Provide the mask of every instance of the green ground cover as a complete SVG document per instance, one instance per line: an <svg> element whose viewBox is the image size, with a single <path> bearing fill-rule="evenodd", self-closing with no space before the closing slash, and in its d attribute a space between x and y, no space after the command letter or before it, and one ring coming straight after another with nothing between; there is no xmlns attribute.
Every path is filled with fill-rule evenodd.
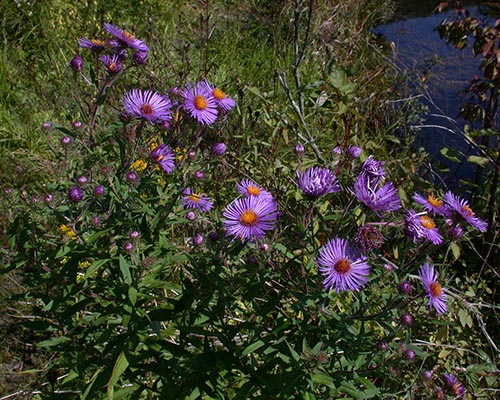
<svg viewBox="0 0 500 400"><path fill-rule="evenodd" d="M391 17L392 4L382 0L315 1L140 1L32 2L16 1L1 4L2 38L0 96L2 240L1 341L0 397L9 398L135 398L139 399L352 398L495 398L498 383L495 290L489 283L498 273L493 255L498 251L495 227L484 236L480 218L486 192L445 215L425 215L413 196L417 192L434 205L457 206L444 189L422 179L428 161L423 150L411 146L415 133L408 126L424 110L403 92L404 78L388 60L390 48L369 32L371 27ZM128 46L121 71L105 63L92 50L77 46L79 39L109 37L105 22L127 30L149 46L147 63L134 61L137 49ZM202 125L186 110L182 89L206 78L237 102L233 109L219 112L216 122ZM168 124L151 123L147 119L155 107L142 105L140 119L124 108L124 94L135 88L170 96ZM270 197L248 200L235 189L245 179L250 179L253 193L267 191ZM437 277L422 277L422 266L434 266ZM69 65L77 52L82 56L82 68ZM348 281L328 282L327 277L348 276ZM341 239L350 243L339 257ZM164 154L154 153L163 143L168 147ZM309 167L323 168L317 177ZM408 223L412 208L419 213ZM326 258L331 265L322 271Z"/></svg>

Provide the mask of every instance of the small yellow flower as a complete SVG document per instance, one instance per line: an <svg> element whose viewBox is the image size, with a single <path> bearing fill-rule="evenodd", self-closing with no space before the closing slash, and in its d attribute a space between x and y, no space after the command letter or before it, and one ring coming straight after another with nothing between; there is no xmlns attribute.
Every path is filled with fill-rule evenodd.
<svg viewBox="0 0 500 400"><path fill-rule="evenodd" d="M86 261L80 261L78 264L79 269L81 270L85 270L90 266L90 262L85 260Z"/></svg>
<svg viewBox="0 0 500 400"><path fill-rule="evenodd" d="M150 152L157 148L159 145L158 139L156 137L152 137L147 143L148 149Z"/></svg>
<svg viewBox="0 0 500 400"><path fill-rule="evenodd" d="M76 238L76 234L73 229L63 224L59 228L62 235L67 237L73 240Z"/></svg>
<svg viewBox="0 0 500 400"><path fill-rule="evenodd" d="M147 163L143 160L142 159L138 159L134 162L133 166L133 170L134 169L138 172L142 172L147 167Z"/></svg>
<svg viewBox="0 0 500 400"><path fill-rule="evenodd" d="M186 148L182 149L178 147L174 149L175 154L176 152L177 157L176 158L178 162L182 161L185 156L187 149Z"/></svg>

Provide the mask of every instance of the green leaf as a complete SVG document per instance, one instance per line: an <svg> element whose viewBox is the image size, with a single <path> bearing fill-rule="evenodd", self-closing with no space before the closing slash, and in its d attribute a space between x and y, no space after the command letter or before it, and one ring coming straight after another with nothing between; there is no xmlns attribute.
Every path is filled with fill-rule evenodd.
<svg viewBox="0 0 500 400"><path fill-rule="evenodd" d="M102 259L94 262L86 269L85 274L85 279L87 279L90 277L92 277L96 270L100 267L105 264L110 260L108 259Z"/></svg>
<svg viewBox="0 0 500 400"><path fill-rule="evenodd" d="M125 259L121 254L119 257L119 264L122 275L125 283L130 285L132 282L132 278L129 265Z"/></svg>
<svg viewBox="0 0 500 400"><path fill-rule="evenodd" d="M107 390L108 400L114 400L114 386L118 381L120 377L125 371L129 367L129 363L124 353L121 352L116 361L110 378L108 382L108 388Z"/></svg>
<svg viewBox="0 0 500 400"><path fill-rule="evenodd" d="M485 166L488 165L489 161L489 159L485 157L475 156L469 156L466 161L477 164L481 166Z"/></svg>
<svg viewBox="0 0 500 400"><path fill-rule="evenodd" d="M53 338L39 342L36 346L48 348L55 346L68 341L71 339L65 336L58 336L60 337Z"/></svg>
<svg viewBox="0 0 500 400"><path fill-rule="evenodd" d="M451 250L455 261L459 259L460 257L460 249L459 245L455 242L452 242L450 245Z"/></svg>
<svg viewBox="0 0 500 400"><path fill-rule="evenodd" d="M135 306L135 304L137 300L137 293L138 295L137 289L131 286L128 290L128 294L129 300L132 306Z"/></svg>
<svg viewBox="0 0 500 400"><path fill-rule="evenodd" d="M327 386L331 388L335 388L332 377L324 372L320 371L314 371L311 376L314 383Z"/></svg>
<svg viewBox="0 0 500 400"><path fill-rule="evenodd" d="M244 349L242 353L242 356L245 356L255 351L261 347L265 344L262 340L258 340L258 341L251 344Z"/></svg>

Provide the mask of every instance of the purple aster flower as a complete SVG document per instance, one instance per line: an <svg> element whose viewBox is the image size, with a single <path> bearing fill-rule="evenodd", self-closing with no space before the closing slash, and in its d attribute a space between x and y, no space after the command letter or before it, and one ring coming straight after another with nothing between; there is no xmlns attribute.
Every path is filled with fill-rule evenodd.
<svg viewBox="0 0 500 400"><path fill-rule="evenodd" d="M313 199L329 193L337 192L341 190L341 188L334 173L326 168L316 166L308 168L305 172L297 171L298 185L300 188L308 198Z"/></svg>
<svg viewBox="0 0 500 400"><path fill-rule="evenodd" d="M319 254L317 260L319 265L319 270L324 277L324 285L326 289L331 290L335 287L337 292L346 291L358 291L367 283L370 270L370 266L366 261L366 257L362 255L359 249L353 246L345 239L336 238L327 242L324 246L319 249Z"/></svg>
<svg viewBox="0 0 500 400"><path fill-rule="evenodd" d="M268 191L264 190L261 186L252 181L248 179L242 179L237 185L237 191L247 197L251 197L250 196L266 198L270 200L272 199L272 195Z"/></svg>
<svg viewBox="0 0 500 400"><path fill-rule="evenodd" d="M407 211L407 216L405 220L406 224L406 232L409 237L415 242L421 238L425 238L432 242L435 245L441 244L443 242L443 238L439 232L433 219L428 216L421 213L417 213L411 209Z"/></svg>
<svg viewBox="0 0 500 400"><path fill-rule="evenodd" d="M182 107L194 118L201 124L212 124L217 118L218 113L217 108L217 103L210 90L203 81L192 86L188 84L185 89L180 93L184 100Z"/></svg>
<svg viewBox="0 0 500 400"><path fill-rule="evenodd" d="M212 151L215 155L220 156L224 155L226 151L227 147L225 143L221 142L217 143L215 143L211 148Z"/></svg>
<svg viewBox="0 0 500 400"><path fill-rule="evenodd" d="M121 56L120 55L115 53L115 54L111 55L111 56L106 54L100 57L99 56L99 60L103 62L108 72L112 74L115 74L120 72L122 68Z"/></svg>
<svg viewBox="0 0 500 400"><path fill-rule="evenodd" d="M176 156L166 144L162 144L155 148L150 154L151 158L157 162L161 166L164 171L168 173L172 172L175 167L175 160Z"/></svg>
<svg viewBox="0 0 500 400"><path fill-rule="evenodd" d="M63 136L65 137L61 138L61 144L65 145L69 145L71 142L71 138L67 136Z"/></svg>
<svg viewBox="0 0 500 400"><path fill-rule="evenodd" d="M448 373L445 373L444 376L445 382L448 388L450 388L455 398L462 398L465 393L465 388L463 384L454 376Z"/></svg>
<svg viewBox="0 0 500 400"><path fill-rule="evenodd" d="M445 216L449 214L449 212L446 207L444 201L440 199L432 194L429 194L426 199L421 195L419 193L415 193L413 196L414 201L423 206L425 210L432 215L440 215Z"/></svg>
<svg viewBox="0 0 500 400"><path fill-rule="evenodd" d="M79 40L79 43L80 47L86 48L90 48L92 50L96 52L100 52L105 49L106 45L106 41L101 39L89 39L84 37Z"/></svg>
<svg viewBox="0 0 500 400"><path fill-rule="evenodd" d="M462 199L455 195L450 191L448 191L443 198L450 210L460 216L468 222L473 228L477 229L482 232L486 231L488 226L487 222L484 221L477 217L471 208L466 200Z"/></svg>
<svg viewBox="0 0 500 400"><path fill-rule="evenodd" d="M257 240L264 237L265 232L274 228L278 213L277 210L277 204L275 201L260 197L251 196L247 197L237 198L227 205L223 213L224 218L222 222L227 236L232 236L243 241L250 240Z"/></svg>
<svg viewBox="0 0 500 400"><path fill-rule="evenodd" d="M367 206L379 216L381 216L381 212L393 211L401 208L400 198L397 191L392 182L388 182L377 189L378 184L373 183L368 175L360 174L354 183L355 196L359 199L358 200Z"/></svg>
<svg viewBox="0 0 500 400"><path fill-rule="evenodd" d="M228 111L235 107L236 103L233 99L229 97L220 89L212 85L207 81L205 79L205 83L207 87L207 88L215 100L215 101L217 105L218 106L225 111Z"/></svg>
<svg viewBox="0 0 500 400"><path fill-rule="evenodd" d="M82 57L78 54L76 54L72 59L70 62L71 67L76 71L79 72L81 71L83 66L83 62Z"/></svg>
<svg viewBox="0 0 500 400"><path fill-rule="evenodd" d="M208 197L203 194L199 193L192 192L191 188L187 188L183 191L184 197L183 195L181 199L181 203L185 209L195 208L203 212L209 211L212 207L213 203Z"/></svg>
<svg viewBox="0 0 500 400"><path fill-rule="evenodd" d="M106 23L104 25L104 29L120 41L119 42L127 47L131 48L138 51L149 51L149 47L140 40L136 38L130 33L125 30L120 29L116 26L112 24Z"/></svg>
<svg viewBox="0 0 500 400"><path fill-rule="evenodd" d="M373 158L373 156L369 156L362 164L362 169L361 173L367 175L370 179L371 183L375 185L379 183L382 178L386 176L386 172L384 168L385 161L378 161Z"/></svg>
<svg viewBox="0 0 500 400"><path fill-rule="evenodd" d="M420 267L419 274L420 278L423 286L427 293L429 299L428 304L429 304L429 308L434 307L438 314L444 314L447 310L446 302L447 300L447 296L444 291L441 285L437 280L438 274L434 271L434 266L427 263L425 263Z"/></svg>
<svg viewBox="0 0 500 400"><path fill-rule="evenodd" d="M83 193L82 189L78 186L74 186L69 189L68 196L69 200L74 203L78 203L83 200Z"/></svg>
<svg viewBox="0 0 500 400"><path fill-rule="evenodd" d="M149 51L136 51L133 56L135 61L140 64L144 64L147 62L148 52Z"/></svg>
<svg viewBox="0 0 500 400"><path fill-rule="evenodd" d="M138 89L134 89L124 94L123 103L125 111L128 115L138 118L142 118L148 121L153 122L159 121L160 122L170 120L171 108L170 110L171 105L170 101L166 98L155 92L150 90L142 91Z"/></svg>

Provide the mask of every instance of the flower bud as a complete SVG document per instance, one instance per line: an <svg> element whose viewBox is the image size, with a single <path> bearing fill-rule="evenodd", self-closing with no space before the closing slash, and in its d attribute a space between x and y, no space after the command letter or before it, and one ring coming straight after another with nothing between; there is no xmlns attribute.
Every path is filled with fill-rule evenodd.
<svg viewBox="0 0 500 400"><path fill-rule="evenodd" d="M413 324L414 320L413 316L412 315L408 313L404 313L401 318L402 323L407 326L411 326Z"/></svg>
<svg viewBox="0 0 500 400"><path fill-rule="evenodd" d="M83 185L85 185L88 181L87 177L82 175L83 176L79 176L77 179L78 184Z"/></svg>
<svg viewBox="0 0 500 400"><path fill-rule="evenodd" d="M96 185L93 190L95 196L103 196L105 193L105 187L102 185Z"/></svg>
<svg viewBox="0 0 500 400"><path fill-rule="evenodd" d="M82 189L78 186L74 186L70 188L68 194L69 200L74 203L78 203L83 200L83 193Z"/></svg>
<svg viewBox="0 0 500 400"><path fill-rule="evenodd" d="M205 175L203 171L199 170L195 171L195 175L194 173L196 179L200 180L204 179Z"/></svg>
<svg viewBox="0 0 500 400"><path fill-rule="evenodd" d="M123 246L123 250L127 252L128 252L132 251L134 247L132 243L130 242L126 242Z"/></svg>
<svg viewBox="0 0 500 400"><path fill-rule="evenodd" d="M220 142L215 144L214 144L211 149L214 154L218 156L221 156L225 154L227 147L225 143Z"/></svg>
<svg viewBox="0 0 500 400"><path fill-rule="evenodd" d="M76 54L70 62L71 67L76 71L79 72L81 71L83 66L83 62L82 57L78 54Z"/></svg>
<svg viewBox="0 0 500 400"><path fill-rule="evenodd" d="M201 234L196 234L193 238L193 243L197 246L199 246L203 244L204 240L204 236Z"/></svg>
<svg viewBox="0 0 500 400"><path fill-rule="evenodd" d="M404 295L411 295L413 289L411 283L407 281L403 281L399 283L399 292Z"/></svg>

